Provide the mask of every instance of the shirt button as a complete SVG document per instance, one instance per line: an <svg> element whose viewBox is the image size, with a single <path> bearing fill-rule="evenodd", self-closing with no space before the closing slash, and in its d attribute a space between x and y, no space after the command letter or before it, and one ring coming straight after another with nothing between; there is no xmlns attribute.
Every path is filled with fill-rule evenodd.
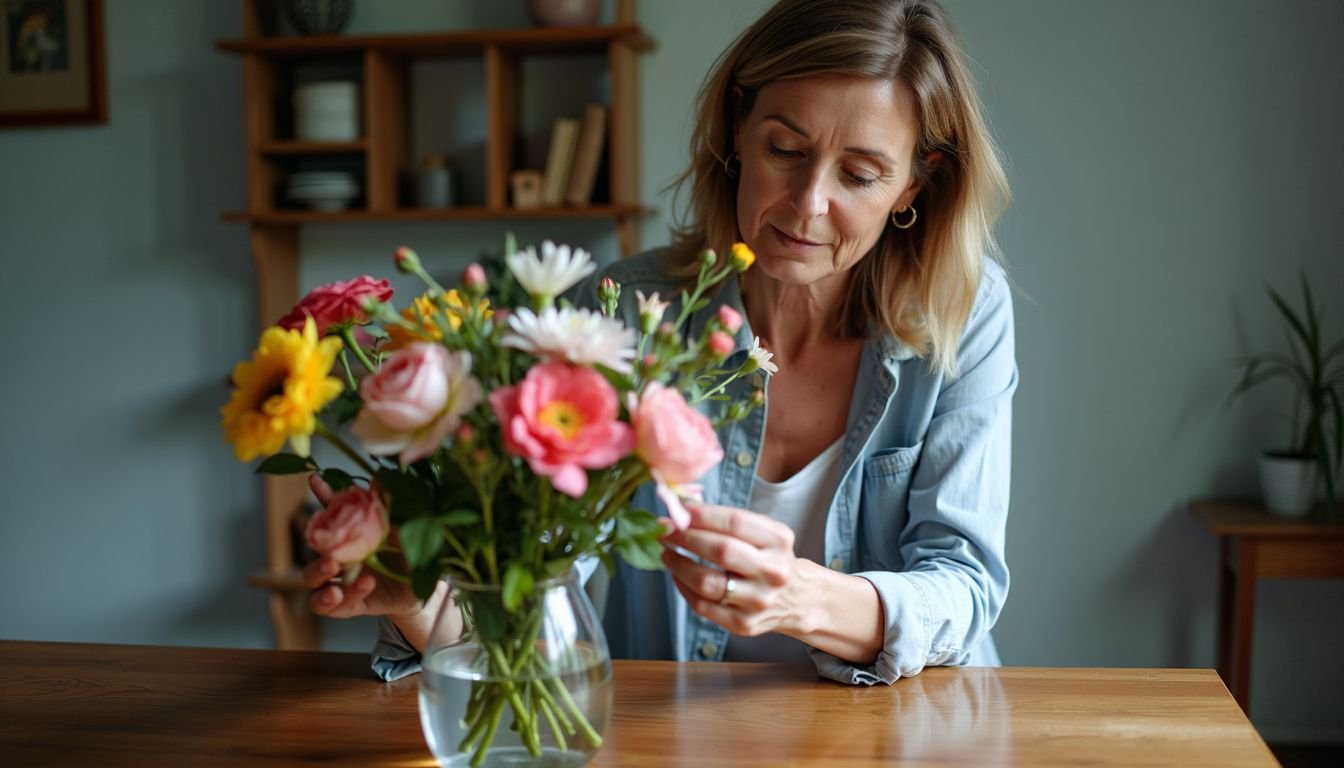
<svg viewBox="0 0 1344 768"><path fill-rule="evenodd" d="M700 655L704 658L713 658L717 650L716 644L712 642L705 642L699 647Z"/></svg>
<svg viewBox="0 0 1344 768"><path fill-rule="evenodd" d="M830 561L829 566L832 570L838 571L842 571L844 567L844 560L838 557Z"/></svg>
<svg viewBox="0 0 1344 768"><path fill-rule="evenodd" d="M742 467L748 467L752 465L753 461L753 454L746 450L738 452L735 458L737 464Z"/></svg>

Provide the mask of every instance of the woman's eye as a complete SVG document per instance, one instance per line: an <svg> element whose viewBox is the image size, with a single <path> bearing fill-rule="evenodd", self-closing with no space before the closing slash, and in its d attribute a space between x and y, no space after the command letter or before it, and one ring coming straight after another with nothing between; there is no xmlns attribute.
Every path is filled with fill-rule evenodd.
<svg viewBox="0 0 1344 768"><path fill-rule="evenodd" d="M801 155L800 151L784 149L771 144L768 147L768 151L771 156L783 159L795 159Z"/></svg>
<svg viewBox="0 0 1344 768"><path fill-rule="evenodd" d="M870 185L876 182L878 178L872 177L864 176L848 172L846 172L846 176L851 184L861 187Z"/></svg>

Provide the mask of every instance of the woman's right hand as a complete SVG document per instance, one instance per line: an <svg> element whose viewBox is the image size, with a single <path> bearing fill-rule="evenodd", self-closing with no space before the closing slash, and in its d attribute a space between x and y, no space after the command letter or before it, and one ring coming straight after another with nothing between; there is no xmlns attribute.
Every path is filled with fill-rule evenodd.
<svg viewBox="0 0 1344 768"><path fill-rule="evenodd" d="M348 618L365 615L388 616L397 619L406 619L420 613L422 606L413 593L409 585L380 575L366 568L352 583L346 584L337 580L343 569L340 563L329 557L324 556L305 566L303 573L306 586L313 591L309 600L310 609L317 615L338 618ZM309 477L310 487L320 503L326 506L333 496L333 490L316 473Z"/></svg>

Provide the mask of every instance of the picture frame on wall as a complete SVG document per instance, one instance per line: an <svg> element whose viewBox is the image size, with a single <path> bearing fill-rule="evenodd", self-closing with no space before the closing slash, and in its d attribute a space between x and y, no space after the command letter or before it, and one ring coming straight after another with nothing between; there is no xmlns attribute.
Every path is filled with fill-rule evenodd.
<svg viewBox="0 0 1344 768"><path fill-rule="evenodd" d="M103 0L0 0L0 127L89 124L104 123L107 117Z"/></svg>

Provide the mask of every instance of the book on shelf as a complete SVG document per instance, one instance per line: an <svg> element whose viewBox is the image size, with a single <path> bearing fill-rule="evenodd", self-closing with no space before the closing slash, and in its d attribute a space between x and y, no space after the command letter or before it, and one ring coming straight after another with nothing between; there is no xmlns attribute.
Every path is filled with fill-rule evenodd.
<svg viewBox="0 0 1344 768"><path fill-rule="evenodd" d="M541 195L541 205L545 207L558 207L562 203L572 167L578 140L580 124L578 119L562 117L556 119L553 124L544 173Z"/></svg>
<svg viewBox="0 0 1344 768"><path fill-rule="evenodd" d="M595 184L607 131L607 109L603 104L591 103L586 105L580 127L572 168L563 201L566 205L580 207L591 203Z"/></svg>

